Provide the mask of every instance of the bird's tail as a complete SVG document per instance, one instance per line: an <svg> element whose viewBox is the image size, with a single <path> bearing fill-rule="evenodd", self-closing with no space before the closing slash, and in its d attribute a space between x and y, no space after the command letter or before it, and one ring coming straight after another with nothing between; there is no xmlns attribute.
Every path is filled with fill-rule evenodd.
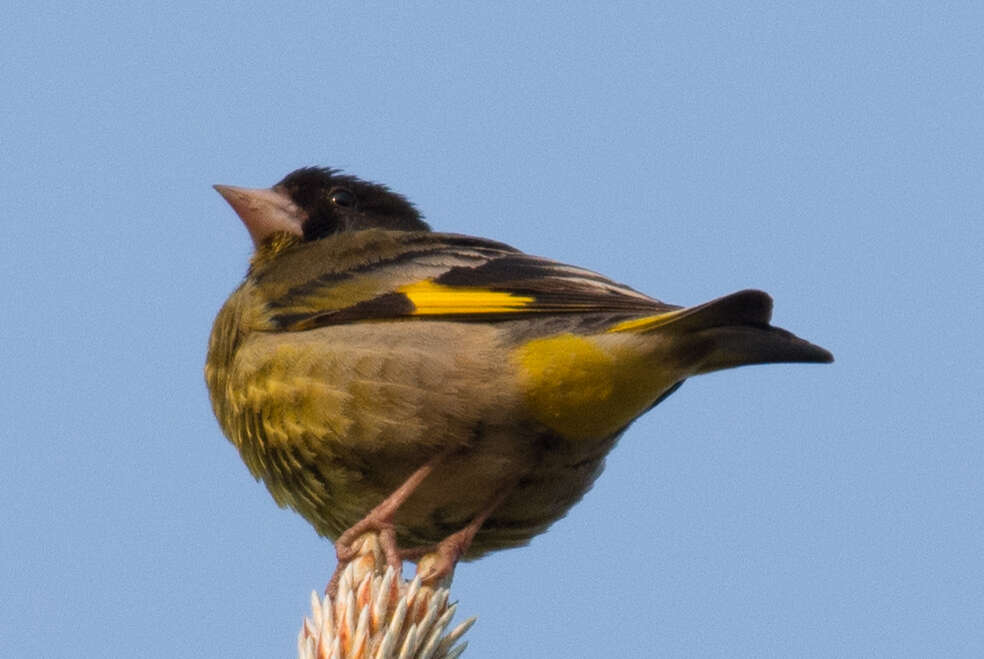
<svg viewBox="0 0 984 659"><path fill-rule="evenodd" d="M743 365L791 362L829 363L834 359L829 351L802 339L783 329L769 325L772 309L772 299L768 294L757 290L743 290L700 305L626 323L614 331L657 332L672 337L678 345L678 355L694 369L694 373L704 373Z"/></svg>

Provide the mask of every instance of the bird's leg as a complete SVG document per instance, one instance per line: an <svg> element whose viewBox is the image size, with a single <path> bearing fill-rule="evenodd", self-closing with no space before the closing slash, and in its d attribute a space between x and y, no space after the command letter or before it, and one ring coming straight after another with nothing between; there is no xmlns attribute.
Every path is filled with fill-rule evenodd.
<svg viewBox="0 0 984 659"><path fill-rule="evenodd" d="M331 596L335 594L344 566L357 555L358 549L353 546L356 540L365 533L373 531L378 532L380 545L388 564L398 571L402 570L402 560L396 540L396 534L392 521L393 517L398 510L450 451L446 450L433 457L411 474L404 483L388 496L362 519L339 536L335 543L336 555L338 563L326 590Z"/></svg>
<svg viewBox="0 0 984 659"><path fill-rule="evenodd" d="M407 558L420 557L426 554L436 554L436 558L428 567L427 574L421 575L423 581L432 584L438 583L452 573L457 563L470 546L476 534L491 514L499 507L514 488L516 483L512 483L500 490L472 520L466 527L450 535L435 545L425 548L417 548L403 552L402 556Z"/></svg>

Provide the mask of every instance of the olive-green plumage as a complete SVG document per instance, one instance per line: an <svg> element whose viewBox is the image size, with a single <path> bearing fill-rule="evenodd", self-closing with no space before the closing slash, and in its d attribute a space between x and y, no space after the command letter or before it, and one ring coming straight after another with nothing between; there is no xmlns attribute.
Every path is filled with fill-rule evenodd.
<svg viewBox="0 0 984 659"><path fill-rule="evenodd" d="M336 539L434 455L453 449L395 514L398 542L405 548L435 543L468 524L498 491L513 488L480 529L467 555L523 544L566 513L599 475L605 456L625 427L691 375L746 364L786 361L830 362L828 352L768 324L772 301L761 291L744 291L689 310L665 304L592 272L522 253L506 245L472 237L431 232L410 203L385 188L327 170L306 169L295 172L269 191L217 187L242 217L258 247L246 279L220 310L211 336L205 373L216 417L254 475L264 481L278 503L296 509L323 535Z"/></svg>

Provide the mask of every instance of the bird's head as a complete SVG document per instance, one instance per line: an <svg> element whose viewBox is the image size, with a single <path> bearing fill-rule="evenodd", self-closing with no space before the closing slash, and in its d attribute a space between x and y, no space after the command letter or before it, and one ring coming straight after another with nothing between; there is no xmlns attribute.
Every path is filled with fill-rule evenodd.
<svg viewBox="0 0 984 659"><path fill-rule="evenodd" d="M306 242L320 239L340 232L374 228L410 231L427 231L429 227L414 206L405 198L382 185L364 181L328 168L312 168L297 169L271 188L253 189L221 185L213 186L233 208L245 224L256 247L276 234L288 233Z"/></svg>

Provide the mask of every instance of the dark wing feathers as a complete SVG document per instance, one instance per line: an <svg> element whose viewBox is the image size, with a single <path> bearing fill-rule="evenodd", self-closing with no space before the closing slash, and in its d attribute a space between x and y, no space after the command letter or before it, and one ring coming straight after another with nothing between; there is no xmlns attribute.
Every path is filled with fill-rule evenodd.
<svg viewBox="0 0 984 659"><path fill-rule="evenodd" d="M500 322L545 315L593 314L646 315L679 308L653 299L591 271L523 253L500 243L467 236L433 233L407 233L403 241L403 249L371 263L363 263L343 271L333 270L330 239L324 240L324 273L284 289L267 302L275 326L283 330L300 331L323 326L369 321L409 319Z"/></svg>

